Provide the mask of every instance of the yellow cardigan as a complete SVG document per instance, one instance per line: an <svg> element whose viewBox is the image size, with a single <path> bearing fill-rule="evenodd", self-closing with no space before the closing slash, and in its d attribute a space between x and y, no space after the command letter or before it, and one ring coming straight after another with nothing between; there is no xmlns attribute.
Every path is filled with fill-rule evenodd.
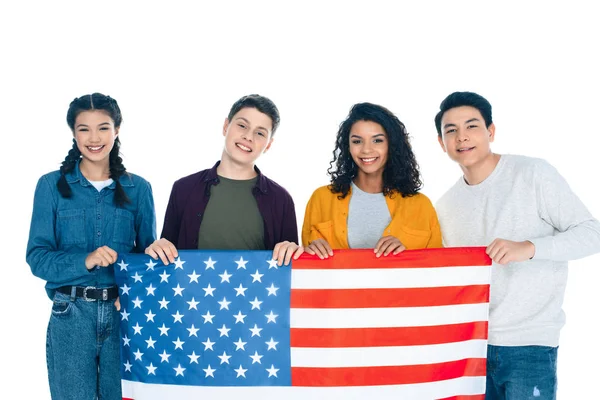
<svg viewBox="0 0 600 400"><path fill-rule="evenodd" d="M442 238L439 224L435 210L430 200L424 194L418 194L411 197L404 197L396 193L393 198L385 197L392 220L382 233L382 237L390 235L398 238L407 249L436 248L442 247ZM315 191L307 204L302 231L302 241L304 246L309 245L311 241L321 238L326 240L333 249L348 249L347 220L351 192L343 199L338 199L338 195L331 192L328 186L322 186Z"/></svg>

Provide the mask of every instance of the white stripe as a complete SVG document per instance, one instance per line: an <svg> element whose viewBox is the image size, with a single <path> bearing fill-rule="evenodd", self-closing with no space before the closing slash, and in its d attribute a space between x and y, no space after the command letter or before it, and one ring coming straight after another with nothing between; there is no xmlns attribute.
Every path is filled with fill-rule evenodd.
<svg viewBox="0 0 600 400"><path fill-rule="evenodd" d="M467 267L414 268L368 269L314 270L298 270L292 269L292 289L336 289L401 288L436 287L461 286L483 284L490 284L491 269L488 265Z"/></svg>
<svg viewBox="0 0 600 400"><path fill-rule="evenodd" d="M291 367L308 367L325 368L348 367L395 366L430 364L440 363L471 358L485 358L487 354L487 340L471 340L467 341L429 345L381 347L349 348L291 348Z"/></svg>
<svg viewBox="0 0 600 400"><path fill-rule="evenodd" d="M230 387L188 386L145 384L123 380L122 382L123 396L137 400L155 400L172 399L183 400L212 399L274 400L303 400L307 399L318 400L342 399L347 400L362 400L372 398L379 400L393 399L428 400L459 395L476 395L485 393L485 377L462 377L456 379L427 383L400 385L353 387L329 387L325 388L299 387Z"/></svg>
<svg viewBox="0 0 600 400"><path fill-rule="evenodd" d="M296 308L290 309L290 328L361 328L429 326L444 325L488 320L488 303L480 303L478 304L467 304L425 307L378 308L342 309L300 309Z"/></svg>

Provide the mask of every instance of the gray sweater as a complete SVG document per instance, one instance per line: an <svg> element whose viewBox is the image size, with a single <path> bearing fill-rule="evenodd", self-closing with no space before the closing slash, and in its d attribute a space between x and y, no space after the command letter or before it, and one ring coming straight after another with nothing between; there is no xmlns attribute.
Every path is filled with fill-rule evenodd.
<svg viewBox="0 0 600 400"><path fill-rule="evenodd" d="M463 177L438 201L436 207L445 246L487 246L496 238L518 241L530 240L536 247L533 259L523 262L513 262L506 265L493 264L490 306L489 343L493 345L508 346L541 345L558 346L560 329L564 325L565 317L562 306L567 279L568 261L584 257L600 251L600 224L589 212L556 169L544 160L514 155L502 155L498 164L488 178L478 185L467 185Z"/></svg>

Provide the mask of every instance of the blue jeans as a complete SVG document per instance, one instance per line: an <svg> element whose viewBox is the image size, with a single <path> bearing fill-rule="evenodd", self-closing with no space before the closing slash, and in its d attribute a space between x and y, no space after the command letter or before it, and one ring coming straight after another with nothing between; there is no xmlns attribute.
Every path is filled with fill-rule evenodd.
<svg viewBox="0 0 600 400"><path fill-rule="evenodd" d="M114 301L89 301L56 292L53 301L52 311L47 332L47 363L51 396L53 400L121 400L120 356L119 349L120 340L119 333L119 313L115 310Z"/></svg>
<svg viewBox="0 0 600 400"><path fill-rule="evenodd" d="M556 374L557 364L557 347L537 346L518 346L514 347L489 345L487 353L487 367L486 400L556 400L557 378Z"/></svg>

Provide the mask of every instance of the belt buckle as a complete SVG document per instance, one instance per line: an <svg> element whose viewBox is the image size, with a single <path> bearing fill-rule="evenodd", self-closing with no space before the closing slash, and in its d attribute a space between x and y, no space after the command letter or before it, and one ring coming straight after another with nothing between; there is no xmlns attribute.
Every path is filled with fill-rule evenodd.
<svg viewBox="0 0 600 400"><path fill-rule="evenodd" d="M87 295L87 291L90 290L96 289L97 288L90 286L88 286L84 288L83 293L83 299L86 301L91 302L96 300L97 299L88 298Z"/></svg>

